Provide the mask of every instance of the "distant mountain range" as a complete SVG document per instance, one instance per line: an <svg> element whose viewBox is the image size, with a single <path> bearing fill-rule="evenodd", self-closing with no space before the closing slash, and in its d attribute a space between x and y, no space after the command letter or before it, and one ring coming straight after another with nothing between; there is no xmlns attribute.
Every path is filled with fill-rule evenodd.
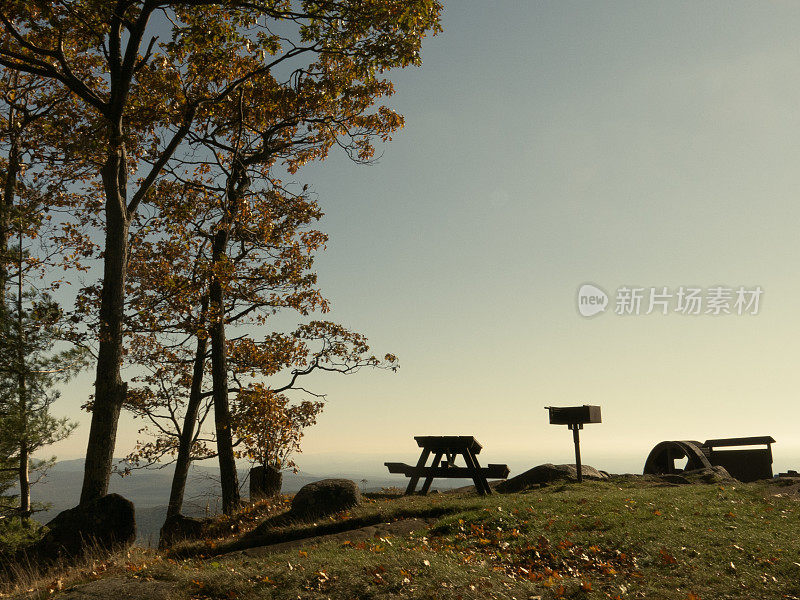
<svg viewBox="0 0 800 600"><path fill-rule="evenodd" d="M109 492L120 494L135 504L138 535L136 543L145 546L155 544L165 517L173 471L172 465L159 469L139 469L124 477L112 475ZM34 502L50 505L48 510L36 513L35 518L44 524L60 512L77 504L79 499L83 476L84 458L57 462L32 489L32 497ZM192 467L187 481L183 513L191 516L203 516L217 514L221 511L218 468L195 463ZM366 481L363 475L348 473L330 473L321 475L302 473L284 473L282 492L291 495L308 483L331 477L340 477L353 480L365 491L377 491L385 487L397 487L406 485L407 480L402 477L381 477L370 476ZM470 480L437 480L438 488L446 489L468 485ZM243 496L248 497L247 470L240 470L239 475Z"/></svg>

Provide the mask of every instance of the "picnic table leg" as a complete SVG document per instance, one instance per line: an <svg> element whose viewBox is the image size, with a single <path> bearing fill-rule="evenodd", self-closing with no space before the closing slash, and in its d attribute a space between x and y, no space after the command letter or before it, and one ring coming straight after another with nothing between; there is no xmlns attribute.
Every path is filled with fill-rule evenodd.
<svg viewBox="0 0 800 600"><path fill-rule="evenodd" d="M419 479L419 476L413 474L411 477L405 493L407 495L413 494ZM419 460L417 464L417 469L423 468L430 454L430 450L425 447L422 452Z"/></svg>
<svg viewBox="0 0 800 600"><path fill-rule="evenodd" d="M480 495L491 494L492 492L488 485L488 483L481 473L479 464L477 458L469 448L467 448L462 453L468 468L473 472L473 480L477 491Z"/></svg>
<svg viewBox="0 0 800 600"><path fill-rule="evenodd" d="M475 453L471 452L476 469L480 480L487 494L491 495L493 492L489 485L486 477L481 471L481 467Z"/></svg>
<svg viewBox="0 0 800 600"><path fill-rule="evenodd" d="M432 482L434 478L432 475L426 478L424 483L420 491L420 495L426 495L430 488ZM442 457L443 451L438 451L434 454L434 458L431 467L435 468L439 466Z"/></svg>

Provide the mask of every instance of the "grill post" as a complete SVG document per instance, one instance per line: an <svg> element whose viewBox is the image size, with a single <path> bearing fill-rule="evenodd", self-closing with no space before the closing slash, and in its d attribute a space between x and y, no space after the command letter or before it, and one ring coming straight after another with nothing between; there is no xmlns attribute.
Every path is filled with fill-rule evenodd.
<svg viewBox="0 0 800 600"><path fill-rule="evenodd" d="M583 481L580 448L580 440L579 433L585 423L601 423L601 418L600 407L592 405L584 405L573 407L545 407L549 412L549 419L551 424L567 425L569 430L573 431L573 439L575 450L575 455L577 475L577 480L580 484Z"/></svg>
<svg viewBox="0 0 800 600"><path fill-rule="evenodd" d="M577 480L580 484L583 479L582 474L582 470L580 450L580 444L579 431L583 428L582 424L571 424L567 426L573 431L573 438L575 450L575 454L577 474Z"/></svg>

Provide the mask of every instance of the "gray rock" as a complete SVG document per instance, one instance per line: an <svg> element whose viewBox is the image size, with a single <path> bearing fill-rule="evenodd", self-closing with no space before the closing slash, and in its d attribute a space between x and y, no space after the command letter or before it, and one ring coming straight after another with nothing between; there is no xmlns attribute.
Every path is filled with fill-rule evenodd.
<svg viewBox="0 0 800 600"><path fill-rule="evenodd" d="M709 468L698 469L683 472L682 476L686 478L693 483L703 483L712 484L729 483L727 484L739 483L739 481L730 475L728 471L724 467L716 465Z"/></svg>
<svg viewBox="0 0 800 600"><path fill-rule="evenodd" d="M49 529L44 537L24 551L28 558L44 563L61 558L76 558L81 556L90 548L109 551L128 546L134 542L136 535L135 513L133 503L117 494L110 494L91 502L69 509L60 513L45 526Z"/></svg>
<svg viewBox="0 0 800 600"><path fill-rule="evenodd" d="M348 509L361 503L361 495L358 487L355 482L345 479L326 479L305 485L297 493L292 500L290 513L293 518L306 519L328 515Z"/></svg>
<svg viewBox="0 0 800 600"><path fill-rule="evenodd" d="M207 524L212 519L202 519L190 517L179 514L167 518L160 531L159 542L159 548L163 549L183 540L197 539L203 536Z"/></svg>
<svg viewBox="0 0 800 600"><path fill-rule="evenodd" d="M577 465L571 464L554 465L549 463L547 464L539 465L521 474L507 480L497 485L497 491L508 493L518 492L542 484L560 480L577 481ZM584 479L602 480L607 479L608 475L588 465L582 465L581 471Z"/></svg>

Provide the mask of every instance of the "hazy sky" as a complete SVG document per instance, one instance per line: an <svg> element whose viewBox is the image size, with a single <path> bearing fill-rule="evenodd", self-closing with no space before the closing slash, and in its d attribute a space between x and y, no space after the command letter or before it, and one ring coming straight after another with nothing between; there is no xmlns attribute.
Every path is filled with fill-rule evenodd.
<svg viewBox="0 0 800 600"><path fill-rule="evenodd" d="M321 283L335 309L327 316L368 335L377 352L393 351L400 357L401 370L317 379L317 388L328 393L328 407L307 435L299 465L314 472L341 461L378 473L386 460L410 460L417 454L413 435L473 435L485 445L481 459L521 467L573 460L571 438L565 427L549 426L544 405L601 404L604 423L587 426L582 435L584 462L612 471L640 471L651 447L661 440L773 435L776 471L800 467L798 384L800 351L800 235L800 4L787 2L645 2L489 2L445 0L444 33L425 41L422 68L397 73L393 106L406 116L406 124L373 167L355 166L338 155L303 172L327 213L322 226L332 239L317 264ZM613 309L588 320L576 310L577 287L590 281L614 295L618 287L762 287L758 315L614 315ZM89 374L68 387L56 411L74 415L91 389ZM79 430L52 450L64 459L84 455L89 421L84 415ZM136 437L136 424L125 419L120 427L117 455L126 454Z"/></svg>

